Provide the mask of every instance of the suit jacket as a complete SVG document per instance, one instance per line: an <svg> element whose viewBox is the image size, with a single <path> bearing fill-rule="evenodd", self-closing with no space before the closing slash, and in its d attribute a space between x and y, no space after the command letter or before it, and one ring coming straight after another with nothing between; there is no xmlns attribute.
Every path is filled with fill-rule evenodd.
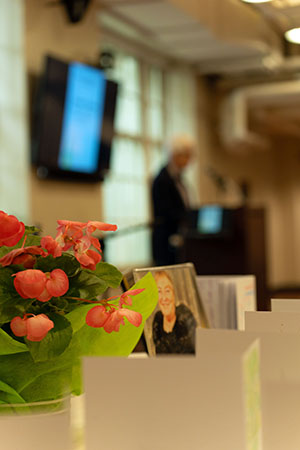
<svg viewBox="0 0 300 450"><path fill-rule="evenodd" d="M166 265L176 263L176 250L169 243L169 237L174 234L178 233L186 218L187 208L177 187L176 182L165 166L153 181L152 188L152 199L154 219L154 224L152 238L152 250L154 262L158 265Z"/></svg>

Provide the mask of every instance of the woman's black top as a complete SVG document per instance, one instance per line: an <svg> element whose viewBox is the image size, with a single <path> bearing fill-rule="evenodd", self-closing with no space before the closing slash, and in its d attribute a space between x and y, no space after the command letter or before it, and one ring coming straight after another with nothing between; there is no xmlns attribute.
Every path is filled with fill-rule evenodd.
<svg viewBox="0 0 300 450"><path fill-rule="evenodd" d="M172 332L168 333L163 330L163 315L161 311L158 311L155 315L152 326L153 338L157 354L162 353L195 353L195 334L196 322L194 316L187 306L183 305L176 306L176 320Z"/></svg>

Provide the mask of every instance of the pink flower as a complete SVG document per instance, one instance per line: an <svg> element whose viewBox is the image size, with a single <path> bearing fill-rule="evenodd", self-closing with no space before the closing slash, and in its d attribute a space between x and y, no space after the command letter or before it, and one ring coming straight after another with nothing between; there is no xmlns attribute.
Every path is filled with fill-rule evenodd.
<svg viewBox="0 0 300 450"><path fill-rule="evenodd" d="M13 264L22 264L26 268L32 268L34 265L36 260L35 255L47 256L45 252L41 247L37 246L30 246L20 248L12 250L0 259L0 265L3 267Z"/></svg>
<svg viewBox="0 0 300 450"><path fill-rule="evenodd" d="M57 234L55 240L49 236L42 238L41 244L48 252L50 254L55 257L60 256L62 251L68 250L73 247L75 256L83 268L95 270L96 266L101 260L101 255L89 247L93 246L99 252L101 252L100 244L98 239L91 234L96 230L109 231L113 231L117 229L116 225L109 224L96 221L82 222L63 220L58 220Z"/></svg>
<svg viewBox="0 0 300 450"><path fill-rule="evenodd" d="M57 230L60 231L64 232L66 230L64 229L72 228L76 228L83 229L86 227L87 223L77 221L63 220L57 220L58 225Z"/></svg>
<svg viewBox="0 0 300 450"><path fill-rule="evenodd" d="M119 331L120 325L125 325L124 316L132 324L137 327L141 325L142 319L142 315L138 312L124 308L123 309L123 305L132 305L132 301L131 297L139 294L145 290L143 289L135 289L133 290L129 290L125 292L120 296L118 308L111 305L107 305L108 311L104 305L98 305L89 310L86 316L86 321L87 325L97 328L103 327L106 332L110 333L113 331Z"/></svg>
<svg viewBox="0 0 300 450"><path fill-rule="evenodd" d="M119 309L111 309L110 311L106 311L105 307L102 305L98 305L93 308L87 313L86 320L87 325L97 328L103 327L106 332L110 333L113 331L119 332L120 325L125 325L124 318L125 316L131 324L137 327L141 325L142 319L142 315L138 312L123 308Z"/></svg>
<svg viewBox="0 0 300 450"><path fill-rule="evenodd" d="M109 312L107 312L105 307L102 305L98 305L89 310L89 311L86 316L86 321L87 325L91 326L96 328L103 327L106 321L108 320L109 316Z"/></svg>
<svg viewBox="0 0 300 450"><path fill-rule="evenodd" d="M69 281L67 276L63 270L59 269L55 269L50 273L45 274L47 278L44 288L41 294L36 298L40 301L45 302L49 300L53 297L59 297L63 295L68 291L69 287Z"/></svg>
<svg viewBox="0 0 300 450"><path fill-rule="evenodd" d="M19 221L16 217L12 215L8 215L8 214L0 210L0 246L13 246L17 244L23 236L25 231L25 227L24 223Z"/></svg>
<svg viewBox="0 0 300 450"><path fill-rule="evenodd" d="M120 297L119 303L119 307L121 308L123 304L128 305L132 305L132 301L131 296L135 296L144 291L144 289L136 289L134 290L129 290L123 293Z"/></svg>
<svg viewBox="0 0 300 450"><path fill-rule="evenodd" d="M36 259L33 255L24 253L25 254L21 254L14 259L12 264L16 264L21 265L26 269L31 269L33 268L36 261Z"/></svg>
<svg viewBox="0 0 300 450"><path fill-rule="evenodd" d="M87 229L86 233L91 243L96 249L100 250L100 244L98 239L93 236L92 235L93 232L97 230L104 231L115 231L117 230L117 226L115 225L102 222L94 221L89 221L87 224Z"/></svg>
<svg viewBox="0 0 300 450"><path fill-rule="evenodd" d="M115 231L117 230L117 226L113 224L103 223L105 222L93 221L88 221L87 224L87 234L90 234L97 230L104 231Z"/></svg>
<svg viewBox="0 0 300 450"><path fill-rule="evenodd" d="M14 287L22 298L35 298L40 301L45 302L49 300L53 297L58 297L63 295L69 290L69 281L67 276L63 270L59 269L54 269L51 273L49 272L45 273L39 270L29 269L16 273L14 280Z"/></svg>
<svg viewBox="0 0 300 450"><path fill-rule="evenodd" d="M63 220L59 220L56 222L60 225L57 228L57 234L55 239L62 248L63 251L65 251L72 247L78 239L82 238L84 234L83 231L86 226L86 223L71 221Z"/></svg>
<svg viewBox="0 0 300 450"><path fill-rule="evenodd" d="M54 258L58 257L62 255L62 248L59 243L58 241L54 240L52 236L43 236L41 240L41 247L45 248L47 250L48 254L52 255Z"/></svg>
<svg viewBox="0 0 300 450"><path fill-rule="evenodd" d="M74 246L74 253L76 258L80 263L83 268L92 269L90 270L95 270L96 266L96 264L101 261L101 256L98 252L89 249L90 245L90 239L86 236L82 237L84 238L78 240Z"/></svg>
<svg viewBox="0 0 300 450"><path fill-rule="evenodd" d="M92 235L93 232L97 230L106 231L114 231L118 228L116 225L95 221L90 221L86 223L82 222L71 221L63 220L58 220L58 224L56 240L58 241L63 248L65 250L69 249L72 245L76 245L82 238L86 238L89 243L89 248L92 244L96 249L100 250L99 240ZM86 236L83 235L86 230Z"/></svg>
<svg viewBox="0 0 300 450"><path fill-rule="evenodd" d="M78 261L80 262L81 266L82 267L87 269L94 270L96 269L96 265L102 260L101 255L95 251L90 249L89 249L82 253L75 252L75 256Z"/></svg>
<svg viewBox="0 0 300 450"><path fill-rule="evenodd" d="M16 336L21 337L26 336L29 341L41 341L54 326L54 323L44 314L39 314L39 315L28 317L25 315L23 319L18 316L11 320L10 326L12 331Z"/></svg>
<svg viewBox="0 0 300 450"><path fill-rule="evenodd" d="M26 298L37 298L44 290L47 278L45 274L39 270L29 269L16 273L14 280L14 284L15 288L21 297Z"/></svg>
<svg viewBox="0 0 300 450"><path fill-rule="evenodd" d="M105 323L103 327L106 332L110 333L113 331L119 332L120 325L124 325L124 317L126 317L128 321L132 324L137 327L141 325L142 319L142 315L138 312L123 308L114 311L111 313L108 319Z"/></svg>

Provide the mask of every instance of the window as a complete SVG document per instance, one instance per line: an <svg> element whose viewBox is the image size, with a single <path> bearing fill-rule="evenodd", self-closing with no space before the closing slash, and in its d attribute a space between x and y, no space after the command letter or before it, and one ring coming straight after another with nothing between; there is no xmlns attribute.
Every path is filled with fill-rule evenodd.
<svg viewBox="0 0 300 450"><path fill-rule="evenodd" d="M23 38L24 2L20 0L0 0L0 108L1 112L0 131L0 209L16 215L24 220L28 220L28 189L27 185L28 169L28 140L27 131L25 69L23 46Z"/></svg>
<svg viewBox="0 0 300 450"><path fill-rule="evenodd" d="M104 217L105 221L118 224L118 232L108 235L105 242L105 250L106 260L115 264L124 269L130 266L141 266L151 264L151 211L150 192L151 180L166 160L166 155L164 149L164 142L169 130L172 134L179 130L190 132L192 127L190 119L191 115L190 111L186 114L186 109L191 109L190 100L181 96L190 95L187 89L192 89L187 81L187 88L182 92L182 86L177 90L178 84L174 83L174 75L157 65L149 64L131 55L121 51L114 51L115 60L114 67L108 76L118 82L120 87L118 97L116 116L116 136L113 143L111 169L103 185L104 205ZM190 98L195 99L195 91ZM185 122L189 122L188 129ZM182 80L176 71L177 77Z"/></svg>

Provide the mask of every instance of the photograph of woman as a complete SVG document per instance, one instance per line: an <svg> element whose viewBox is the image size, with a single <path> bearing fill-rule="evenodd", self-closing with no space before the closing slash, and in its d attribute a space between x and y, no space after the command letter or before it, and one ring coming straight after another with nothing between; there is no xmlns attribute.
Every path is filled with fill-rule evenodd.
<svg viewBox="0 0 300 450"><path fill-rule="evenodd" d="M195 354L195 331L197 326L203 327L207 327L207 321L195 281L195 270L193 264L189 263L175 265L155 267L139 269L133 271L135 282L149 271L152 273L158 289L158 303L156 308L145 324L144 333L148 352L150 356L161 354Z"/></svg>
<svg viewBox="0 0 300 450"><path fill-rule="evenodd" d="M160 310L156 312L153 322L152 327L153 340L155 345L156 353L195 353L195 335L196 321L190 309L184 304L175 305L175 293L173 281L170 275L165 270L154 272L154 276L158 289L158 302Z"/></svg>

